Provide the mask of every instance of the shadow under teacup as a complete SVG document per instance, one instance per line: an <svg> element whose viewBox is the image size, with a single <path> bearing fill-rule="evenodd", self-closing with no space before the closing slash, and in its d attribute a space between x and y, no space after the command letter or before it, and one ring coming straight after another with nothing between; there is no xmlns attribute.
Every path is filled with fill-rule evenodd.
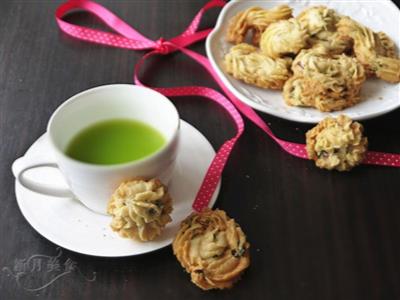
<svg viewBox="0 0 400 300"><path fill-rule="evenodd" d="M159 178L164 184L168 184L173 171L177 153L180 121L178 113L173 104L164 96L159 93L147 88L128 84L114 84L93 88L82 92L65 101L52 115L48 124L46 137L49 141L54 154L54 158L44 157L21 157L14 162L12 168L13 173L19 183L27 189L42 194L59 197L75 197L92 210L99 213L105 214L108 200L113 192L122 181L134 178ZM124 163L104 165L84 162L72 158L66 154L69 144L81 132L91 126L111 120L131 120L148 125L160 133L164 139L164 143L159 149L145 157ZM70 189L64 189L33 181L24 175L25 171L40 167L54 167L59 168Z"/></svg>

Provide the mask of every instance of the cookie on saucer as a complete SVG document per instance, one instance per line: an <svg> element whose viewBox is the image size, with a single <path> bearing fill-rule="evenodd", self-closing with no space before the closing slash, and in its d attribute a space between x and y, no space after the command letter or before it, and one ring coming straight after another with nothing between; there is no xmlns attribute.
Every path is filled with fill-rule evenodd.
<svg viewBox="0 0 400 300"><path fill-rule="evenodd" d="M246 239L245 235L238 224L232 219L228 217L224 211L207 209L200 213L193 213L181 223L180 229L173 242L173 250L178 260L188 273L190 273L192 282L203 290L231 288L235 282L239 280L242 273L250 265L249 248L250 246Z"/></svg>
<svg viewBox="0 0 400 300"><path fill-rule="evenodd" d="M367 138L363 136L363 127L360 123L353 121L345 115L341 115L337 118L327 117L306 133L306 147L309 158L314 160L318 167L330 170L335 169L341 171L348 171L362 162L367 151L368 142Z"/></svg>
<svg viewBox="0 0 400 300"><path fill-rule="evenodd" d="M152 179L147 181L138 179L124 182L119 186L113 194L108 204L107 212L112 216L112 221L110 225L113 231L118 232L121 237L135 239L141 241L149 241L154 239L160 235L167 223L171 222L172 200L165 186L157 179Z"/></svg>

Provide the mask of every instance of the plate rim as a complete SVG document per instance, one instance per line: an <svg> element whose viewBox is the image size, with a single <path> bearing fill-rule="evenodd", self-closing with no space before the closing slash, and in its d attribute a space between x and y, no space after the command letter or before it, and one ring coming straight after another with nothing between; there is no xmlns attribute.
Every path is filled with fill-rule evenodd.
<svg viewBox="0 0 400 300"><path fill-rule="evenodd" d="M241 3L249 2L249 6L256 1L238 0L233 0L224 6L218 16L217 21L215 26L208 36L205 43L207 56L213 69L216 73L218 77L231 92L243 103L259 111L282 119L295 122L309 124L315 124L321 121L325 117L315 117L313 118L289 115L283 113L269 108L250 99L238 91L231 83L228 79L228 75L220 68L211 49L217 35L222 29L222 20L225 19L225 15L235 6ZM372 112L365 114L352 116L352 119L358 121L375 118L393 111L400 108L400 98L396 105L395 100L393 105L381 110L377 112ZM371 3L381 2L387 4L388 4L400 14L400 8L391 0L365 0L362 2ZM322 4L328 2L325 0L312 0L311 2ZM324 113L326 117L333 113L337 114L344 111L341 111ZM279 2L281 1L270 1L270 3ZM293 109L289 106L287 106L288 109ZM400 45L395 45L399 48L400 48ZM303 3L303 0L298 1ZM284 4L288 1L286 1L281 4Z"/></svg>
<svg viewBox="0 0 400 300"><path fill-rule="evenodd" d="M19 209L26 222L42 237L55 245L63 248L69 251L83 255L94 257L107 258L117 258L130 257L148 254L166 248L172 244L173 239L167 242L166 244L147 251L146 250L136 253L132 254L114 255L102 255L90 253L87 253L73 249L72 247L66 246L54 241L54 239L46 236L37 228L37 224L32 222L27 218L25 209L20 200L17 196L17 188L22 188L15 179L14 187L15 199L17 203ZM194 126L188 122L180 118L181 123L186 125L193 130L197 131L203 139L207 142L207 146L215 155L216 151L210 142L203 133ZM219 195L221 187L222 177L221 177L210 201L208 207L212 208L215 204ZM25 155L33 146L37 142L42 139L44 139L48 132L45 132L37 138L28 148L23 155ZM190 213L194 212L193 208ZM86 206L85 209L90 210Z"/></svg>

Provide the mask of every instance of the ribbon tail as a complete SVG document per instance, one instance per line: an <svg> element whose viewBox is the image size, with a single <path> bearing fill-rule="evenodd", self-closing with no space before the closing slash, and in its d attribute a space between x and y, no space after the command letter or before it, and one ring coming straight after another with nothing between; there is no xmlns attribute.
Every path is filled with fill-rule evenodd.
<svg viewBox="0 0 400 300"><path fill-rule="evenodd" d="M388 153L369 151L366 156L363 162L364 164L377 165L392 167L400 167L400 154Z"/></svg>
<svg viewBox="0 0 400 300"><path fill-rule="evenodd" d="M145 37L104 7L92 1L86 0L71 0L59 6L56 11L56 20L59 27L63 32L75 38L82 40L109 46L137 50L143 50L155 48L155 42ZM103 22L119 34L115 34L71 24L63 20L63 16L77 9L83 10L96 16Z"/></svg>
<svg viewBox="0 0 400 300"><path fill-rule="evenodd" d="M200 24L202 17L206 11L207 11L212 8L217 7L223 7L226 3L225 1L221 0L211 0L203 6L186 29L185 30L180 36L184 36L185 37L191 35L196 32Z"/></svg>

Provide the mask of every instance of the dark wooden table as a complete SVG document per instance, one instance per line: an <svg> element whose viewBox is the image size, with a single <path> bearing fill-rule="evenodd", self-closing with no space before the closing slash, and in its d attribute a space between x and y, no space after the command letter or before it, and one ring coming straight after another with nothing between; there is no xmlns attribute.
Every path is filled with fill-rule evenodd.
<svg viewBox="0 0 400 300"><path fill-rule="evenodd" d="M235 148L223 176L221 192L216 206L225 210L241 224L251 243L252 264L241 280L232 290L204 292L193 285L176 260L170 247L143 256L115 259L91 257L63 250L60 262L74 265L74 270L40 291L30 292L26 290L44 279L51 265L27 278L15 279L7 270L19 270L22 260L37 254L56 256L58 247L42 237L26 222L17 205L14 192L14 180L9 167L44 131L49 117L56 107L73 94L91 87L113 83L131 83L134 65L143 53L98 46L73 40L60 33L52 16L60 1L20 1L11 2L2 1L0 7L0 269L0 299L179 299L241 299L400 299L400 170L392 168L361 166L348 173L330 172L317 169L312 163L289 156L252 124L247 121L245 134ZM184 1L100 1L144 34L153 39L178 35L205 1ZM202 68L181 54L177 53L151 61L142 78L148 84L156 86L169 86L193 84L217 87ZM223 110L200 98L187 97L174 100L183 119L187 120L207 136L215 148L234 133L231 121ZM400 110L364 123L371 149L400 153ZM304 142L304 133L309 126L281 120L264 114L263 117L280 137L293 141ZM69 17L74 23L97 26L97 21L82 12ZM213 25L218 11L207 14L203 26ZM191 48L204 54L204 43L199 43ZM399 20L389 20L395 27Z"/></svg>

